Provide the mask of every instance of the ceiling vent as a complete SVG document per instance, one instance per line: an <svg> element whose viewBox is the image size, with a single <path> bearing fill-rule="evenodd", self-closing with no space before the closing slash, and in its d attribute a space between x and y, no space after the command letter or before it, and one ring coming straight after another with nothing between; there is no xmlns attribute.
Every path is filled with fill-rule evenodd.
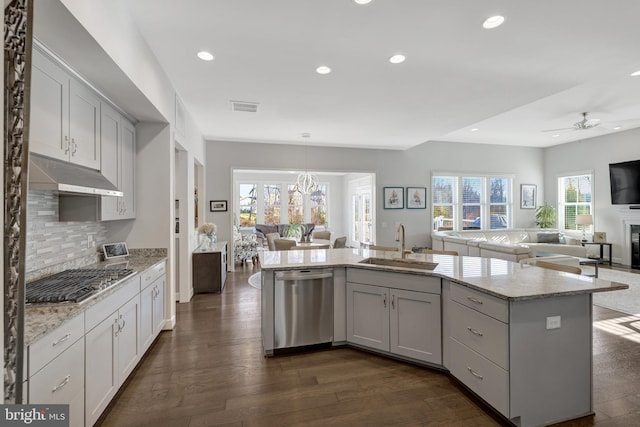
<svg viewBox="0 0 640 427"><path fill-rule="evenodd" d="M234 101L230 101L231 106L231 110L234 112L257 113L259 103L254 102L238 101Z"/></svg>

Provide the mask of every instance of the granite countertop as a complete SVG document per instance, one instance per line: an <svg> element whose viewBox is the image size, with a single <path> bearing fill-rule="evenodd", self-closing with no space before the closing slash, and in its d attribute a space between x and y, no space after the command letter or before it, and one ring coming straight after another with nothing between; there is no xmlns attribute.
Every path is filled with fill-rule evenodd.
<svg viewBox="0 0 640 427"><path fill-rule="evenodd" d="M122 261L100 262L83 266L83 268L131 268L135 273L118 283L80 303L25 304L25 318L24 341L25 347L32 343L50 331L72 318L83 313L88 308L130 283L130 279L159 263L165 261L167 257L159 256L135 256Z"/></svg>
<svg viewBox="0 0 640 427"><path fill-rule="evenodd" d="M392 259L400 258L399 252L345 248L347 249L280 251L264 251L259 253L262 271L308 268L339 267L353 267L444 278L505 300L519 300L620 290L627 289L628 285L599 279L516 263L500 259L465 256L418 254L408 254L406 259L439 263L433 270L366 264L358 263L369 257Z"/></svg>

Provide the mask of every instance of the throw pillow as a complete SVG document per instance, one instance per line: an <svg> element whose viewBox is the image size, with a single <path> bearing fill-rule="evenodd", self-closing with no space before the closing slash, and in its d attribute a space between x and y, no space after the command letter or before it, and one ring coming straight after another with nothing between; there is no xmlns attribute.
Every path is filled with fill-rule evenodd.
<svg viewBox="0 0 640 427"><path fill-rule="evenodd" d="M538 233L537 236L537 242L540 243L560 243L559 238L559 234L558 232L554 232L552 233Z"/></svg>

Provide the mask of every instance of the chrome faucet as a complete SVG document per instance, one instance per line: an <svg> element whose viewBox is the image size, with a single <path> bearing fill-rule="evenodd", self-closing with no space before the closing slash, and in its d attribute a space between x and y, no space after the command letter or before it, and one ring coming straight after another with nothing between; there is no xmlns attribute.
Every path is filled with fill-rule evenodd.
<svg viewBox="0 0 640 427"><path fill-rule="evenodd" d="M405 247L405 228L404 224L400 223L397 229L395 240L396 242L400 241L400 231L402 231L401 244L401 258L404 259L406 258Z"/></svg>

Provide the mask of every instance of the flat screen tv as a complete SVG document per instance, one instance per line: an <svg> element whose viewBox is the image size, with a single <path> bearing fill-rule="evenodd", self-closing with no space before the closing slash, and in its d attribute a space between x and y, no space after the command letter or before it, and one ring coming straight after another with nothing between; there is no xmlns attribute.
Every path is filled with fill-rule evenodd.
<svg viewBox="0 0 640 427"><path fill-rule="evenodd" d="M612 204L616 205L635 204L640 204L640 160L609 164L610 178L611 196Z"/></svg>

